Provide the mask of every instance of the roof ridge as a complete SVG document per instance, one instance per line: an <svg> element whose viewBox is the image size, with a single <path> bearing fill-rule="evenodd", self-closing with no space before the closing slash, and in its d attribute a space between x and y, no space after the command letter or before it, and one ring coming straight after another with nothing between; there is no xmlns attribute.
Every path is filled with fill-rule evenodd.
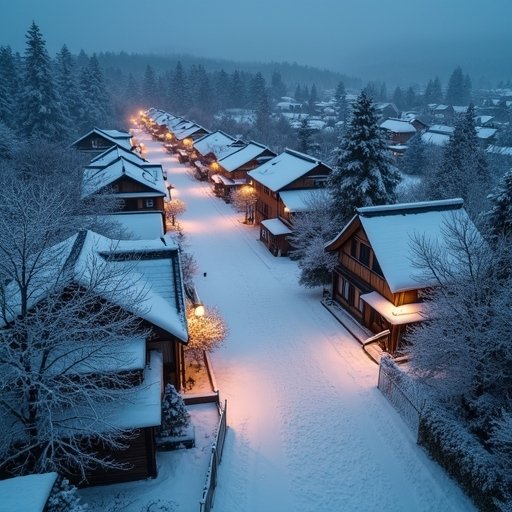
<svg viewBox="0 0 512 512"><path fill-rule="evenodd" d="M453 198L451 199L437 200L412 203L405 203L381 205L357 208L356 210L359 215L363 217L367 217L391 215L402 215L408 213L417 213L431 211L441 211L446 210L459 209L463 207L464 202L462 198Z"/></svg>

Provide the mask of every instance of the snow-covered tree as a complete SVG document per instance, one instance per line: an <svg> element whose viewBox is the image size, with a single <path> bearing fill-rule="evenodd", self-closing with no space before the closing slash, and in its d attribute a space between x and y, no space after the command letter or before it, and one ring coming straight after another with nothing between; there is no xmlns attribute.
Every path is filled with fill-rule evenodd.
<svg viewBox="0 0 512 512"><path fill-rule="evenodd" d="M198 265L193 254L188 251L189 247L185 233L179 224L174 232L174 238L180 250L181 265L183 277L183 281L185 285L192 285L194 276L198 273Z"/></svg>
<svg viewBox="0 0 512 512"><path fill-rule="evenodd" d="M45 512L87 512L89 509L87 505L83 503L79 495L76 487L69 483L68 479L59 478L53 488L46 505Z"/></svg>
<svg viewBox="0 0 512 512"><path fill-rule="evenodd" d="M408 174L422 176L425 172L426 167L429 163L427 159L425 143L422 141L421 134L417 132L408 142L407 149L400 163L400 170Z"/></svg>
<svg viewBox="0 0 512 512"><path fill-rule="evenodd" d="M299 284L311 288L328 284L331 279L331 273L337 263L335 253L324 251L324 246L336 235L340 228L332 214L331 203L324 190L313 193L307 201L307 210L295 214L292 219L293 232L288 239L293 249L290 254L292 258L297 259L300 272Z"/></svg>
<svg viewBox="0 0 512 512"><path fill-rule="evenodd" d="M197 359L202 355L203 351L211 351L219 347L228 335L228 329L225 322L218 309L212 305L205 308L205 312L203 316L196 316L195 312L193 307L189 307L187 313L187 319L189 338L186 351L190 353Z"/></svg>
<svg viewBox="0 0 512 512"><path fill-rule="evenodd" d="M442 162L428 178L426 185L430 199L443 199L453 197L462 197L465 201L466 209L474 215L479 213L486 208L485 198L491 188L491 179L486 157L477 137L475 126L475 113L473 105L470 105L463 117L456 123L454 132L444 149Z"/></svg>
<svg viewBox="0 0 512 512"><path fill-rule="evenodd" d="M471 81L468 75L464 76L461 68L457 67L452 73L449 80L445 100L448 105L468 105L471 101Z"/></svg>
<svg viewBox="0 0 512 512"><path fill-rule="evenodd" d="M427 305L428 320L414 327L408 335L405 350L409 354L412 371L434 391L438 399L456 408L460 417L464 418L478 437L486 443L493 422L503 407L510 411L512 404L512 395L503 391L512 389L512 346L509 341L509 326L512 321L512 304L510 294L511 276L507 269L508 253L507 244L498 240L491 246L485 241L468 218L454 216L444 227L444 245L442 249L438 241L425 238L415 239L413 259L418 268L422 269L427 279L435 284L428 296Z"/></svg>
<svg viewBox="0 0 512 512"><path fill-rule="evenodd" d="M18 102L20 80L18 68L10 46L0 48L0 123L3 123L10 128L15 129L19 128L17 125L19 121L16 110Z"/></svg>
<svg viewBox="0 0 512 512"><path fill-rule="evenodd" d="M245 214L245 219L244 221L246 224L253 221L254 217L254 209L257 202L258 197L257 193L254 188L249 185L245 185L236 189L230 194L231 201L236 210Z"/></svg>
<svg viewBox="0 0 512 512"><path fill-rule="evenodd" d="M338 120L344 123L346 122L348 115L348 106L346 98L346 90L343 81L340 81L337 86L334 96L336 103L336 108L337 112Z"/></svg>
<svg viewBox="0 0 512 512"><path fill-rule="evenodd" d="M176 224L176 218L181 216L186 210L186 206L185 202L179 199L173 199L165 203L165 213L166 219L170 221L173 228Z"/></svg>
<svg viewBox="0 0 512 512"><path fill-rule="evenodd" d="M14 130L7 125L0 121L0 160L4 160L11 159L16 149L20 143L19 139Z"/></svg>
<svg viewBox="0 0 512 512"><path fill-rule="evenodd" d="M25 66L23 87L21 92L18 117L21 130L25 136L37 136L49 139L59 139L63 135L66 126L65 121L57 95L57 90L52 73L51 61L47 51L45 42L38 26L33 22L26 35Z"/></svg>
<svg viewBox="0 0 512 512"><path fill-rule="evenodd" d="M348 221L355 212L356 207L378 205L395 202L396 198L395 190L400 180L400 174L392 163L391 156L386 146L386 142L378 124L378 117L372 100L364 90L354 103L351 120L341 141L336 164L328 182L333 205L333 213L343 222Z"/></svg>
<svg viewBox="0 0 512 512"><path fill-rule="evenodd" d="M297 139L298 145L297 147L300 152L307 154L312 150L314 145L313 141L314 131L310 126L309 121L309 116L305 116L301 121L300 126L297 131Z"/></svg>
<svg viewBox="0 0 512 512"><path fill-rule="evenodd" d="M282 97L286 95L286 87L282 80L281 74L277 71L273 71L271 79L271 86L272 96L275 100L279 100Z"/></svg>
<svg viewBox="0 0 512 512"><path fill-rule="evenodd" d="M190 415L181 396L174 387L173 385L167 384L165 388L162 403L162 419L161 426L158 430L158 435L161 437L175 437L183 435L190 424Z"/></svg>
<svg viewBox="0 0 512 512"><path fill-rule="evenodd" d="M487 215L490 228L493 235L498 236L502 235L508 238L512 237L512 169L510 169L502 178L497 188L489 197L491 203L491 207Z"/></svg>

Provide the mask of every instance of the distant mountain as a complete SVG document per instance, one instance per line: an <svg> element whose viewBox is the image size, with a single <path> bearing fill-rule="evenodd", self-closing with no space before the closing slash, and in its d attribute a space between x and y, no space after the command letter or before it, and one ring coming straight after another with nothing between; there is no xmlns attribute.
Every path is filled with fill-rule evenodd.
<svg viewBox="0 0 512 512"><path fill-rule="evenodd" d="M254 73L261 72L269 84L272 74L276 71L280 73L283 81L290 87L294 87L298 84L309 86L313 84L323 89L333 89L342 80L347 88L358 88L362 87L362 81L358 78L348 76L337 72L294 63L283 62L279 63L275 62L268 63L258 62L241 62L219 59L214 59L182 54L159 55L153 54L129 54L125 52L115 53L107 52L96 55L102 67L119 69L126 73L131 73L137 77L142 77L148 64L159 74L169 71L174 71L178 60L186 67L193 65L201 65L208 71L218 71L223 70L230 74L236 70Z"/></svg>

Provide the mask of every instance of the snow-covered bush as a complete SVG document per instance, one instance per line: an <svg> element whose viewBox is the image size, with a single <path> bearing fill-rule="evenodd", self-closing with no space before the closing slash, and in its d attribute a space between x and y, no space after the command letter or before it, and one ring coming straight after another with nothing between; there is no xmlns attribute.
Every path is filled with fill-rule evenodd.
<svg viewBox="0 0 512 512"><path fill-rule="evenodd" d="M82 503L76 487L70 484L67 479L59 479L55 485L49 498L47 503L47 507L45 510L48 512L85 512L90 509L87 505Z"/></svg>
<svg viewBox="0 0 512 512"><path fill-rule="evenodd" d="M453 417L446 409L427 407L423 412L420 422L420 430L419 443L425 447L431 456L435 460L455 479L472 499L480 510L493 511L507 510L506 496L505 479L496 462L496 457L482 446L476 437L471 434L458 419Z"/></svg>
<svg viewBox="0 0 512 512"><path fill-rule="evenodd" d="M173 385L167 384L164 393L162 404L162 420L159 432L159 437L175 437L183 435L190 423L190 416L180 395L176 390Z"/></svg>

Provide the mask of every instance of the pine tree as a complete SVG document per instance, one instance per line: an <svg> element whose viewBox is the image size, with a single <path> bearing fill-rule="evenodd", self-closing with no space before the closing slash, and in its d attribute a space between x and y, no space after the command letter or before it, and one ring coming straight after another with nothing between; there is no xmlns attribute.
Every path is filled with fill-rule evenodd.
<svg viewBox="0 0 512 512"><path fill-rule="evenodd" d="M357 207L377 205L396 202L396 187L400 180L400 174L392 164L391 156L386 146L386 142L378 125L378 117L372 100L364 90L353 105L352 117L345 135L342 138L336 166L329 178L329 186L335 215L339 218L341 223L348 221L353 215Z"/></svg>
<svg viewBox="0 0 512 512"><path fill-rule="evenodd" d="M266 135L268 131L270 111L270 108L268 96L266 88L266 84L265 80L259 71L254 77L251 86L251 91L252 105L256 112L256 126L262 135Z"/></svg>
<svg viewBox="0 0 512 512"><path fill-rule="evenodd" d="M406 92L405 97L405 102L406 108L411 109L415 107L417 102L416 95L414 89L411 87L409 87Z"/></svg>
<svg viewBox="0 0 512 512"><path fill-rule="evenodd" d="M183 435L190 423L190 416L181 397L172 384L168 384L165 388L164 395L162 402L162 417L161 426L158 430L159 437L174 437Z"/></svg>
<svg viewBox="0 0 512 512"><path fill-rule="evenodd" d="M66 45L63 45L61 51L57 54L56 79L59 93L61 100L63 113L65 117L67 125L73 134L76 130L77 123L81 119L83 106L79 94L77 77L75 71L75 66L73 58Z"/></svg>
<svg viewBox="0 0 512 512"><path fill-rule="evenodd" d="M308 108L310 113L314 115L316 108L316 103L318 99L317 89L315 84L313 84L311 88L309 97L308 102Z"/></svg>
<svg viewBox="0 0 512 512"><path fill-rule="evenodd" d="M245 85L238 70L235 70L231 76L231 84L230 88L231 94L231 102L230 106L233 107L240 108L244 107L245 103L245 95L246 97L245 89Z"/></svg>
<svg viewBox="0 0 512 512"><path fill-rule="evenodd" d="M171 85L171 103L173 107L177 113L184 113L188 109L189 105L187 90L186 79L185 74L182 63L178 60L176 67L172 80Z"/></svg>
<svg viewBox="0 0 512 512"><path fill-rule="evenodd" d="M37 135L44 138L51 139L61 137L65 130L65 124L61 108L57 98L57 92L52 74L50 58L46 49L46 44L38 26L33 22L27 33L26 38L24 85L20 98L19 115L21 129L25 136Z"/></svg>
<svg viewBox="0 0 512 512"><path fill-rule="evenodd" d="M142 87L142 95L144 103L148 106L157 106L157 83L155 73L153 69L150 65L147 65L145 71Z"/></svg>
<svg viewBox="0 0 512 512"><path fill-rule="evenodd" d="M414 175L423 175L427 166L427 161L425 151L425 144L422 140L420 133L416 133L408 142L407 149L401 161L400 168L404 173Z"/></svg>
<svg viewBox="0 0 512 512"><path fill-rule="evenodd" d="M457 67L450 77L446 94L446 103L450 105L469 105L471 98L471 81L468 75L464 76L461 68Z"/></svg>
<svg viewBox="0 0 512 512"><path fill-rule="evenodd" d="M300 84L297 84L294 95L294 97L297 102L301 102L303 101L302 90Z"/></svg>
<svg viewBox="0 0 512 512"><path fill-rule="evenodd" d="M405 101L404 94L401 88L397 86L394 91L392 99L393 102L398 109L401 110L405 107Z"/></svg>
<svg viewBox="0 0 512 512"><path fill-rule="evenodd" d="M215 90L217 102L217 108L222 111L229 107L230 99L230 79L228 74L222 69L215 77Z"/></svg>
<svg viewBox="0 0 512 512"><path fill-rule="evenodd" d="M10 128L17 129L18 125L16 105L18 104L19 88L20 79L18 69L11 49L8 45L7 47L0 47L0 121Z"/></svg>
<svg viewBox="0 0 512 512"><path fill-rule="evenodd" d="M334 97L335 98L338 118L339 121L346 122L347 118L348 109L346 97L346 91L344 83L340 81L337 86Z"/></svg>
<svg viewBox="0 0 512 512"><path fill-rule="evenodd" d="M502 178L495 191L490 196L491 208L487 214L491 233L495 236L503 235L510 239L512 236L512 168Z"/></svg>
<svg viewBox="0 0 512 512"><path fill-rule="evenodd" d="M455 197L462 197L465 201L466 208L470 213L475 214L485 209L485 198L490 189L490 173L484 152L477 138L474 119L475 115L474 106L470 105L465 115L456 123L453 135L444 149L441 165L434 172L426 184L429 197L433 199L441 199Z"/></svg>
<svg viewBox="0 0 512 512"><path fill-rule="evenodd" d="M111 118L111 108L110 97L107 90L102 72L95 54L90 58L87 67L82 69L80 76L80 86L82 94L82 99L87 109L84 116L82 129L87 130L95 126L100 127L109 126Z"/></svg>
<svg viewBox="0 0 512 512"><path fill-rule="evenodd" d="M276 100L280 100L280 98L286 95L286 87L282 80L281 75L278 71L274 71L272 75L271 81L271 85L272 97Z"/></svg>
<svg viewBox="0 0 512 512"><path fill-rule="evenodd" d="M301 123L297 133L298 151L307 154L312 150L313 146L313 136L314 130L310 127L309 122L309 117L307 116L301 120Z"/></svg>

